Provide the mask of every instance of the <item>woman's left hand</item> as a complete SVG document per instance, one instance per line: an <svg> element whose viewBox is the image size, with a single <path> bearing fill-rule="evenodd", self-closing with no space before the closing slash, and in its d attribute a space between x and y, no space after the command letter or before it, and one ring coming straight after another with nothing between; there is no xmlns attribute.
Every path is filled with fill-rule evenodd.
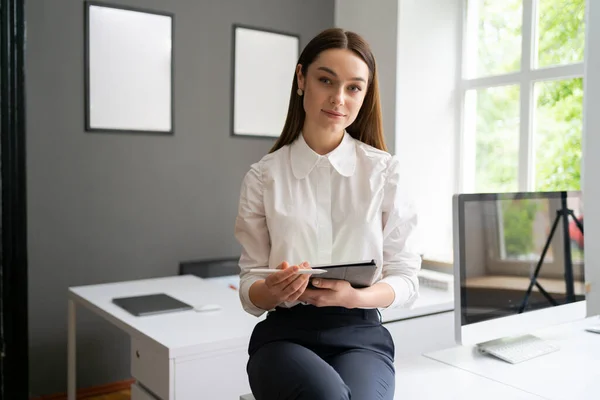
<svg viewBox="0 0 600 400"><path fill-rule="evenodd" d="M315 278L310 282L318 289L306 288L304 293L297 299L318 307L333 306L339 306L347 308L353 308L357 307L357 302L359 291L351 286L350 283L344 280L328 279Z"/></svg>

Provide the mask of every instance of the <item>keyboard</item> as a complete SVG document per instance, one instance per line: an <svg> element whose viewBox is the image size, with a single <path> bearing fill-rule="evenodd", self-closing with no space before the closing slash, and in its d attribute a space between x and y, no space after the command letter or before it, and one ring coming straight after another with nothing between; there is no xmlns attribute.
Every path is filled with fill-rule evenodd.
<svg viewBox="0 0 600 400"><path fill-rule="evenodd" d="M600 325L596 326L594 326L586 328L587 331L595 333L599 333L600 335Z"/></svg>
<svg viewBox="0 0 600 400"><path fill-rule="evenodd" d="M560 350L558 346L550 343L532 335L524 335L513 338L505 338L483 343L477 345L479 352L491 355L509 363L515 364Z"/></svg>

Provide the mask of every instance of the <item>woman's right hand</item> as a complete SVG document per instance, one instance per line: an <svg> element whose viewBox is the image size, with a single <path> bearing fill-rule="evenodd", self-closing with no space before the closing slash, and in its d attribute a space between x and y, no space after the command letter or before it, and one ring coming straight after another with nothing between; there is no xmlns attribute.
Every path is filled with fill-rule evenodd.
<svg viewBox="0 0 600 400"><path fill-rule="evenodd" d="M296 272L300 269L311 269L308 263L304 262L297 266L289 266L289 263L284 261L276 268L282 270L268 276L265 280L265 285L271 297L279 304L283 302L291 302L296 300L302 295L308 284L310 277L308 274L297 274Z"/></svg>

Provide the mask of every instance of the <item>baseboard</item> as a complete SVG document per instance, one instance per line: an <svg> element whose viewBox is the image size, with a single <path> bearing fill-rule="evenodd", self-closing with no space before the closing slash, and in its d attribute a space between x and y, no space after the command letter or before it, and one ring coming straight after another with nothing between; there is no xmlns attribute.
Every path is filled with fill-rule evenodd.
<svg viewBox="0 0 600 400"><path fill-rule="evenodd" d="M129 380L126 380L92 387L88 388L78 389L76 396L77 400L85 399L96 396L104 395L112 393L130 389L130 386L135 382L134 378ZM61 393L59 394L47 395L39 397L32 398L31 400L67 400L67 393Z"/></svg>

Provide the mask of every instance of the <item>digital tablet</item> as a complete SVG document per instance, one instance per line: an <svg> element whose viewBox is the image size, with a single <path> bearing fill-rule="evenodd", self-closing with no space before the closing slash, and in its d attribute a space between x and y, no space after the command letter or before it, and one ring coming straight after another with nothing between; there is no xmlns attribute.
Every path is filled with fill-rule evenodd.
<svg viewBox="0 0 600 400"><path fill-rule="evenodd" d="M312 267L316 269L325 270L326 272L320 275L318 278L346 280L355 288L362 288L371 286L375 278L377 270L377 263L374 259L367 261L349 262L324 265L316 265ZM315 286L309 285L313 288Z"/></svg>
<svg viewBox="0 0 600 400"><path fill-rule="evenodd" d="M135 316L144 316L172 312L190 310L194 308L190 305L163 293L157 293L146 295L116 298L112 298L112 302Z"/></svg>

